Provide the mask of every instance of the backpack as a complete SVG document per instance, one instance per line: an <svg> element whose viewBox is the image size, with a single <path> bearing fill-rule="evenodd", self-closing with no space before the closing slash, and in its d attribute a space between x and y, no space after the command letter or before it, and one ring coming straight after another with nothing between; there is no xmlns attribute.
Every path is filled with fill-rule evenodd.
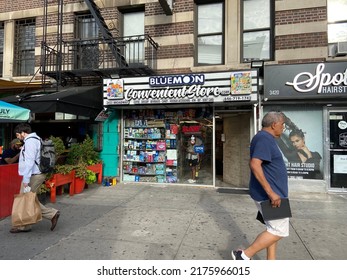
<svg viewBox="0 0 347 280"><path fill-rule="evenodd" d="M32 136L26 139L33 138L34 138L41 142L40 157L40 161L39 165L35 160L36 165L38 166L40 171L43 173L49 173L53 171L55 166L56 158L55 148L54 145L53 141L49 139L45 140L43 140L40 138Z"/></svg>

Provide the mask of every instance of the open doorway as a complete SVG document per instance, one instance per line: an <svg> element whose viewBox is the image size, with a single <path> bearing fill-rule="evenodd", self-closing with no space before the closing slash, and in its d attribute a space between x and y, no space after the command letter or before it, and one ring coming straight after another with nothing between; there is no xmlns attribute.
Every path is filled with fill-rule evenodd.
<svg viewBox="0 0 347 280"><path fill-rule="evenodd" d="M247 111L248 112L237 112L217 113L215 121L215 165L216 187L239 188L248 188L249 176L249 151L251 124L252 113Z"/></svg>

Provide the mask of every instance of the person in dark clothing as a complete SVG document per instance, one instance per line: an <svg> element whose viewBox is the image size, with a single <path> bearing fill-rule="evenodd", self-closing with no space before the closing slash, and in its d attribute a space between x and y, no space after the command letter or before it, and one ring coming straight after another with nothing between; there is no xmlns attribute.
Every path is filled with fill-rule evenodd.
<svg viewBox="0 0 347 280"><path fill-rule="evenodd" d="M22 143L19 139L15 139L10 142L10 148L4 150L2 155L1 157L0 164L9 164L18 163L19 158L19 154Z"/></svg>
<svg viewBox="0 0 347 280"><path fill-rule="evenodd" d="M250 195L254 201L259 211L261 212L260 202L270 200L272 207L280 207L281 202L281 198L288 198L288 179L286 167L282 154L276 142L275 138L280 137L284 130L285 120L284 113L272 111L265 115L262 121L262 130L257 133L252 139L250 147L250 162L251 176L249 185ZM279 240L289 235L289 218L284 218L275 220L265 220L266 229L260 233L249 247L243 250L240 249L231 251L232 258L235 260L249 260L257 253L263 249L267 249L267 259L270 260L276 259L277 244Z"/></svg>

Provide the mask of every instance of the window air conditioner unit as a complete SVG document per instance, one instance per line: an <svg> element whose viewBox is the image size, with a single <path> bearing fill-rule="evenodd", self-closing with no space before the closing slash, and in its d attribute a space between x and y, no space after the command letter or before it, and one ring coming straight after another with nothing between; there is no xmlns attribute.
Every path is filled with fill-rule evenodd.
<svg viewBox="0 0 347 280"><path fill-rule="evenodd" d="M337 55L347 55L347 41L342 41L344 42L338 42L337 45Z"/></svg>
<svg viewBox="0 0 347 280"><path fill-rule="evenodd" d="M336 57L337 55L337 43L332 43L334 44L329 44L328 47L328 57Z"/></svg>

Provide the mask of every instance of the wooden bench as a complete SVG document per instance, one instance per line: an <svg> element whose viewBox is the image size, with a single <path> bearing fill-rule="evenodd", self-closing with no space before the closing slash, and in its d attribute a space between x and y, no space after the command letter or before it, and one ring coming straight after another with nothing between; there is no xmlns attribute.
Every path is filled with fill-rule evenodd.
<svg viewBox="0 0 347 280"><path fill-rule="evenodd" d="M56 203L56 194L61 195L63 191L63 186L67 184L69 184L69 195L71 196L75 194L74 185L75 172L74 170L67 174L53 174L52 177L45 181L45 183L46 187L50 189L50 199L52 203Z"/></svg>

